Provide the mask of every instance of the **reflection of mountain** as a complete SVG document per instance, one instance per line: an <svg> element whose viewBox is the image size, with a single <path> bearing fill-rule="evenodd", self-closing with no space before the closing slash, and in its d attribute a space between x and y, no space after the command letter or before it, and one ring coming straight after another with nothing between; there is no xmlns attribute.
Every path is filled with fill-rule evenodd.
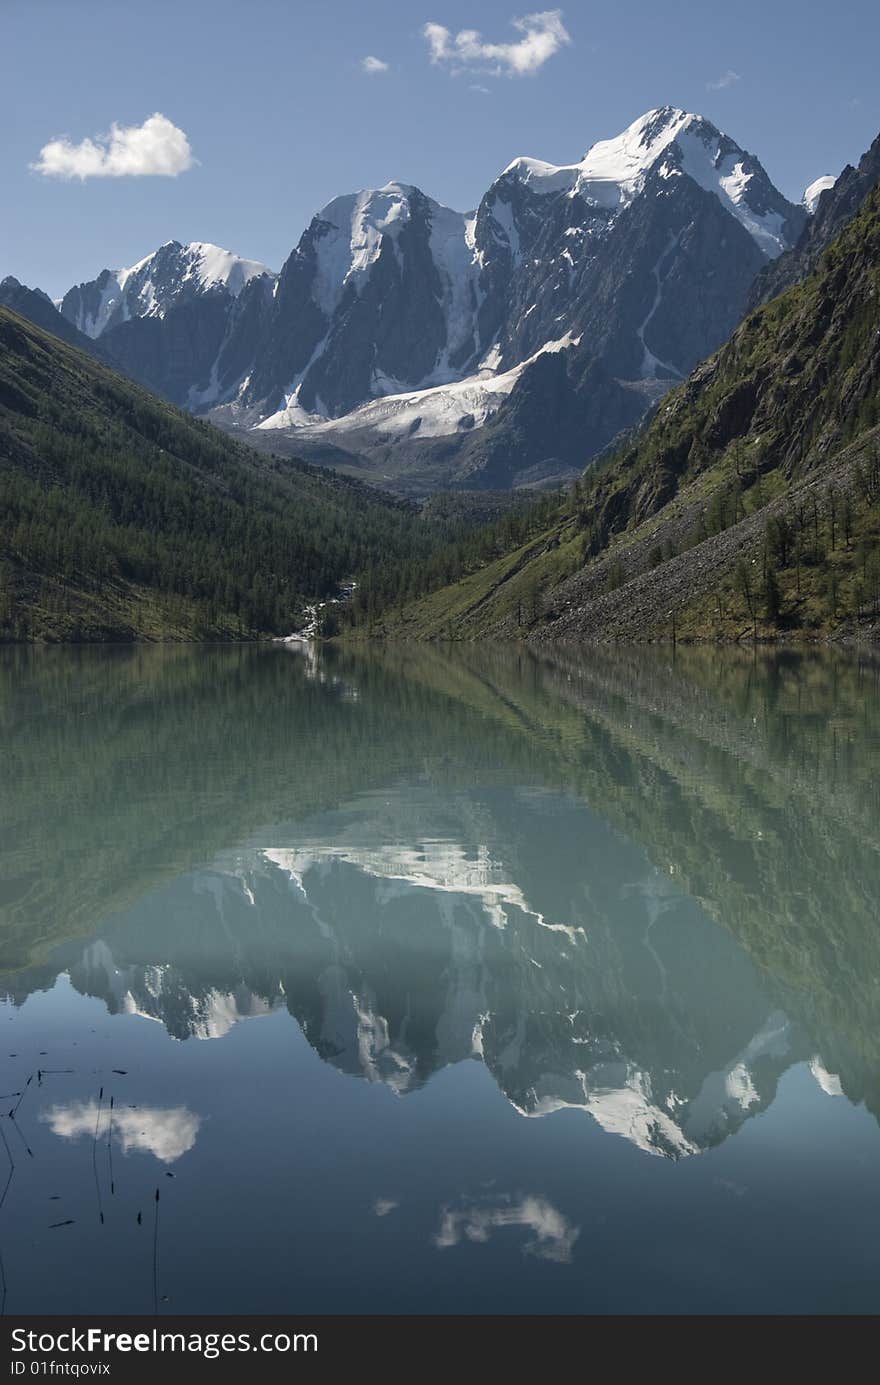
<svg viewBox="0 0 880 1385"><path fill-rule="evenodd" d="M49 958L5 982L18 999L65 968L80 991L102 997L111 1009L156 1017L176 1038L222 1036L236 1021L286 1005L325 1061L405 1093L445 1064L480 1057L512 1104L526 1116L574 1106L644 1148L676 1156L717 1143L772 1100L780 1074L793 1062L810 1060L820 1086L878 1108L878 902L880 898L880 709L873 666L839 657L678 655L647 651L533 656L521 651L399 651L333 656L318 668L284 651L204 651L17 658L1 709L11 754L0 803L11 826L0 872L0 922L13 959Z"/></svg>
<svg viewBox="0 0 880 1385"><path fill-rule="evenodd" d="M219 1038L237 1021L286 1004L321 1057L342 1070L406 1093L447 1064L478 1057L523 1116L540 1116L566 1106L589 1112L604 1128L651 1152L678 1158L716 1143L772 1100L780 1072L812 1051L778 1011L751 964L728 936L652 867L642 852L568 797L536 791L460 792L433 805L421 790L402 789L361 799L299 827L297 848L255 847L218 860L216 868L182 876L109 924L101 940L57 958L79 990L102 998L111 1010L159 1019L174 1037ZM438 835L453 820L471 847ZM410 839L394 846L403 823L410 823Z"/></svg>

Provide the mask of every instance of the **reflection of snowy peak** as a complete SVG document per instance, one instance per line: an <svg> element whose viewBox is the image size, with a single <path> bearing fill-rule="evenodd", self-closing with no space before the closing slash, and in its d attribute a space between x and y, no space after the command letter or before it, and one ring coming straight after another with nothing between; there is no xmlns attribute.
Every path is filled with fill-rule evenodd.
<svg viewBox="0 0 880 1385"><path fill-rule="evenodd" d="M779 1076L795 1061L808 1061L823 1090L834 1093L841 1085L764 993L760 978L729 936L651 867L639 851L565 797L539 792L456 795L440 809L421 789L400 789L355 802L295 831L296 847L253 846L173 883L117 921L102 941L64 962L74 985L118 1010L160 1020L174 1037L220 1038L239 1020L287 1007L318 1054L342 1071L403 1094L424 1084L439 1068L466 1060L482 1061L515 1109L531 1118L575 1108L646 1152L676 1159L717 1144L773 1100ZM581 885L569 868L577 849L585 863ZM460 839L445 832L450 821L461 823Z"/></svg>
<svg viewBox="0 0 880 1385"><path fill-rule="evenodd" d="M487 920L495 927L503 928L509 922L505 907L514 907L540 925L561 928L565 926L546 924L543 915L531 909L518 886L504 879L505 869L502 863L492 858L488 846L480 845L472 853L453 841L424 841L417 846L389 845L362 848L350 847L333 848L316 844L303 851L267 849L263 852L265 859L287 872L307 897L304 877L309 868L336 861L344 861L376 879L395 883L401 886L472 898L481 906ZM387 900L393 896L384 890L380 898Z"/></svg>
<svg viewBox="0 0 880 1385"><path fill-rule="evenodd" d="M147 966L118 963L108 945L100 940L88 945L72 972L72 980L84 991L100 995L114 1012L134 1015L161 1022L174 1038L218 1039L224 1036L238 1021L267 1014L282 1000L278 994L269 999L256 995L240 984L230 991L209 985L194 991L189 988L174 965L165 963Z"/></svg>

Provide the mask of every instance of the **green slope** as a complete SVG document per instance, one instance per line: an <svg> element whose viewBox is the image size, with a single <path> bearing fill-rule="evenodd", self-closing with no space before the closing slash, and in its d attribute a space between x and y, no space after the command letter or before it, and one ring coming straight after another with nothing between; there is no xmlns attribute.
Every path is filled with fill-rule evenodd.
<svg viewBox="0 0 880 1385"><path fill-rule="evenodd" d="M384 621L384 633L396 636L477 638L488 634L540 638L634 639L772 637L818 637L841 632L876 633L880 593L880 189L875 188L860 213L827 251L810 278L749 316L726 346L665 399L654 419L633 442L577 484L561 518L538 536L456 583L404 607Z"/></svg>
<svg viewBox="0 0 880 1385"><path fill-rule="evenodd" d="M0 308L0 639L239 638L287 632L295 628L305 601L328 594L339 580L366 567L377 553L408 557L425 545L425 526L411 510L362 485L298 463L263 457L166 403L5 308Z"/></svg>

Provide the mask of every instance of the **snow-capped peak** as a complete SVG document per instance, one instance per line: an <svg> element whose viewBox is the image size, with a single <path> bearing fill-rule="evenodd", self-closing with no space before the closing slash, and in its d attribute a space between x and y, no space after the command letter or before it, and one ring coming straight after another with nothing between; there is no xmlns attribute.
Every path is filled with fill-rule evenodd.
<svg viewBox="0 0 880 1385"><path fill-rule="evenodd" d="M607 200L605 190L613 185L619 189L619 198L626 201L640 191L647 174L670 144L687 128L694 124L704 125L703 117L672 107L663 107L647 112L614 138L594 143L578 166L577 190L588 199L603 202Z"/></svg>
<svg viewBox="0 0 880 1385"><path fill-rule="evenodd" d="M132 266L110 272L122 289L132 280L138 278L149 267L153 267L166 277L170 273L179 276L181 282L195 282L206 290L222 283L234 297L238 295L249 280L260 275L274 273L261 263L243 258L214 244L205 242L192 242L182 246L178 241L170 240Z"/></svg>
<svg viewBox="0 0 880 1385"><path fill-rule="evenodd" d="M264 274L272 275L272 271L260 262L240 257L229 251L210 243L192 242L183 249L192 261L188 276L198 279L206 288L223 283L233 297L237 296L251 279Z"/></svg>
<svg viewBox="0 0 880 1385"><path fill-rule="evenodd" d="M251 279L272 272L259 262L243 258L211 243L193 242L186 245L170 240L131 266L102 272L95 281L71 290L62 301L61 312L82 331L95 339L108 328L137 317L162 317L174 301L223 286L232 297L236 297Z"/></svg>
<svg viewBox="0 0 880 1385"><path fill-rule="evenodd" d="M834 186L836 179L831 175L824 175L818 178L805 188L802 199L802 204L810 215L814 215L822 193Z"/></svg>
<svg viewBox="0 0 880 1385"><path fill-rule="evenodd" d="M579 163L561 166L530 158L516 158L504 171L501 178L512 175L539 194L561 191L579 193L589 200L607 206L616 207L629 200L640 190L646 175L665 149L690 122L702 122L702 118L672 107L664 107L647 112L616 137L593 144Z"/></svg>
<svg viewBox="0 0 880 1385"><path fill-rule="evenodd" d="M464 320L474 259L472 236L473 213L459 213L429 198L413 185L392 181L377 189L367 189L337 197L321 210L313 222L318 270L313 292L316 303L330 317L347 285L352 283L359 291L369 270L377 260L387 239L397 251L400 234L413 220L414 215L423 216L429 229L431 254L441 278L449 316L450 346L470 328Z"/></svg>
<svg viewBox="0 0 880 1385"><path fill-rule="evenodd" d="M593 144L579 163L560 167L530 158L517 158L505 169L500 179L514 178L539 195L563 192L614 212L639 196L649 175L656 170L662 177L688 176L700 186L716 195L725 207L741 223L768 257L776 257L786 246L783 230L788 205L773 187L759 163L701 115L666 106L648 111L615 137Z"/></svg>

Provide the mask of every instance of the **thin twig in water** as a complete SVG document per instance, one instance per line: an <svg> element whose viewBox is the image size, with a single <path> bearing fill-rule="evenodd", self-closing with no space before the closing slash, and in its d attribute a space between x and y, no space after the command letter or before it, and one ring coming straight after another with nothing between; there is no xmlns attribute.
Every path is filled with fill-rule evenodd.
<svg viewBox="0 0 880 1385"><path fill-rule="evenodd" d="M15 1163L6 1137L5 1130L0 1123L0 1137L4 1146L9 1162L10 1167L8 1177L2 1193L0 1196L0 1210L3 1207L15 1169Z"/></svg>
<svg viewBox="0 0 880 1385"><path fill-rule="evenodd" d="M27 1153L31 1157L33 1157L33 1152L27 1143L25 1136L17 1121L13 1117L12 1122L12 1127L20 1139Z"/></svg>
<svg viewBox="0 0 880 1385"><path fill-rule="evenodd" d="M0 1135L9 1163L9 1173L0 1198L0 1211L5 1202L15 1170L15 1163L6 1136L4 1129L0 1123ZM7 1296L7 1284L4 1260L0 1251L0 1317L5 1316L5 1312Z"/></svg>
<svg viewBox="0 0 880 1385"><path fill-rule="evenodd" d="M112 1148L112 1138L113 1118L114 1098L111 1094L110 1100L108 1134L107 1143L109 1172L111 1196L115 1196L115 1186L113 1169Z"/></svg>
<svg viewBox="0 0 880 1385"><path fill-rule="evenodd" d="M159 1226L159 1209L160 1193L158 1187L155 1192L155 1213L153 1247L153 1276L154 1298L154 1315L158 1315L159 1309L158 1274L158 1248Z"/></svg>
<svg viewBox="0 0 880 1385"><path fill-rule="evenodd" d="M9 1116L14 1119L17 1112L20 1107L34 1076L33 1072L27 1079L25 1086L20 1093L17 1101L13 1108L9 1111Z"/></svg>
<svg viewBox="0 0 880 1385"><path fill-rule="evenodd" d="M103 1092L103 1087L101 1087L99 1093L99 1100L93 1142L93 1169L100 1223L104 1224L104 1219L97 1163L97 1149L99 1126L102 1108Z"/></svg>

